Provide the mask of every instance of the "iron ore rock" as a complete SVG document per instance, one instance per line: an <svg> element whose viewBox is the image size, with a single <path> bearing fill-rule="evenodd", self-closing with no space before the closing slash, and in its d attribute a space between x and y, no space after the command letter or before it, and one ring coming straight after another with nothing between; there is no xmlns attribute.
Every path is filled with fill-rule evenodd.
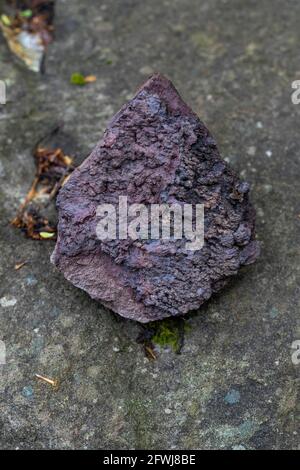
<svg viewBox="0 0 300 470"><path fill-rule="evenodd" d="M225 285L231 276L236 275L240 267L254 262L259 254L259 246L255 239L255 212L249 201L249 184L240 180L219 154L215 141L205 126L181 98L171 82L159 74L155 74L146 81L131 101L114 116L101 140L88 158L72 174L59 193L57 204L59 212L58 240L51 260L69 281L112 310L125 317L142 322L147 322L171 316L179 316L198 308ZM97 207L102 204L111 204L117 207L119 203L119 196L127 196L129 204L203 204L205 209L204 245L202 249L193 251L186 249L186 239L171 240L132 239L100 240L96 233L97 221Z"/></svg>

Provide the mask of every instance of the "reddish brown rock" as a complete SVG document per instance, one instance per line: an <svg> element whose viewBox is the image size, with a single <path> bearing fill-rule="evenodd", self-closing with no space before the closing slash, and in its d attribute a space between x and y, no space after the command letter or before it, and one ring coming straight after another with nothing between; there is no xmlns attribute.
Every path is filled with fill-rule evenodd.
<svg viewBox="0 0 300 470"><path fill-rule="evenodd" d="M90 296L121 315L142 322L146 322L171 316L181 315L198 308L216 292L222 288L230 277L236 274L241 266L254 262L259 253L258 244L255 240L255 214L248 197L249 185L239 179L219 154L216 144L206 127L182 100L170 81L159 75L153 75L140 89L134 98L115 115L101 140L91 154L71 176L60 192L57 203L59 212L58 238L52 261L74 285L88 292ZM108 203L118 206L119 196L128 196L128 203L178 203L205 204L205 245L200 251L189 251L185 249L186 240L123 240L101 241L96 236L96 209L99 204Z"/></svg>

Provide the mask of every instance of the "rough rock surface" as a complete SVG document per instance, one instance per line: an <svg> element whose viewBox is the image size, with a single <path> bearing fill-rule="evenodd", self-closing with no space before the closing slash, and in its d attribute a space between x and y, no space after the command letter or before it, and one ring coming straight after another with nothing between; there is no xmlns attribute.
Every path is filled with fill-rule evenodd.
<svg viewBox="0 0 300 470"><path fill-rule="evenodd" d="M13 58L4 40L0 38L1 79L7 80L8 105L0 107L0 287L0 337L7 349L6 365L0 365L0 449L176 449L299 449L300 366L292 362L292 343L300 338L300 297L299 200L300 160L299 139L300 105L294 105L290 99L292 81L299 78L299 30L300 2L289 0L283 12L281 0L224 1L214 0L150 0L138 1L56 0L56 37L46 57L46 74L42 76L30 72ZM171 77L185 99L213 131L221 153L241 176L251 183L251 196L256 209L257 233L263 249L257 262L242 269L229 285L196 312L185 316L187 330L181 354L177 355L168 347L156 347L157 361L148 359L136 339L144 325L113 314L83 291L74 287L49 261L54 241L39 242L28 239L8 224L30 187L35 169L31 148L63 118L65 127L52 144L61 147L69 155L76 155L77 166L92 151L114 113L132 96L132 92L151 72L151 68ZM69 76L76 71L97 76L96 82L83 88L70 85ZM61 380L58 391L36 380L34 373ZM14 264L29 261L21 270L15 272Z"/></svg>
<svg viewBox="0 0 300 470"><path fill-rule="evenodd" d="M89 157L71 176L60 192L58 199L59 219L58 241L52 259L68 280L122 316L143 322L184 314L199 307L216 292L225 285L229 277L237 273L241 266L254 262L260 250L255 240L254 211L248 199L249 185L239 179L220 156L215 142L206 127L183 101L170 81L156 73L148 79L133 99L120 110L111 121L103 137ZM127 196L129 204L137 203L148 204L178 203L203 204L205 212L204 247L194 252L186 248L186 239L176 240L124 240L102 241L97 238L96 227L99 218L96 214L98 205L107 203L118 206L119 196Z"/></svg>

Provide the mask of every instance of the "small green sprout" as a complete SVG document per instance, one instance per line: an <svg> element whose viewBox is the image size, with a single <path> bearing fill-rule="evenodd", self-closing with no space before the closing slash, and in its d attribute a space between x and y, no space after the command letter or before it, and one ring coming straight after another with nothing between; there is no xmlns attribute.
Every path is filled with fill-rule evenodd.
<svg viewBox="0 0 300 470"><path fill-rule="evenodd" d="M27 9L22 11L18 14L23 18L31 18L33 14L33 13L31 9Z"/></svg>
<svg viewBox="0 0 300 470"><path fill-rule="evenodd" d="M86 81L84 76L82 74L78 73L74 73L71 75L71 79L70 81L72 85L82 86L86 85Z"/></svg>

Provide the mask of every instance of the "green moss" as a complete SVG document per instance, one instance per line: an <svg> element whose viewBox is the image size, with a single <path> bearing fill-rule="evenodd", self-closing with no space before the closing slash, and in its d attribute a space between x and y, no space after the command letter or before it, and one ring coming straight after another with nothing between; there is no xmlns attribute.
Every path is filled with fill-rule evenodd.
<svg viewBox="0 0 300 470"><path fill-rule="evenodd" d="M78 73L73 73L70 80L71 84L80 86L84 86L86 83L85 78L82 74Z"/></svg>
<svg viewBox="0 0 300 470"><path fill-rule="evenodd" d="M154 329L155 333L152 338L152 342L157 345L163 348L171 348L175 353L179 353L182 345L182 341L184 333L188 331L191 327L183 320L179 318L177 319L168 319L164 320L155 323L150 326Z"/></svg>

